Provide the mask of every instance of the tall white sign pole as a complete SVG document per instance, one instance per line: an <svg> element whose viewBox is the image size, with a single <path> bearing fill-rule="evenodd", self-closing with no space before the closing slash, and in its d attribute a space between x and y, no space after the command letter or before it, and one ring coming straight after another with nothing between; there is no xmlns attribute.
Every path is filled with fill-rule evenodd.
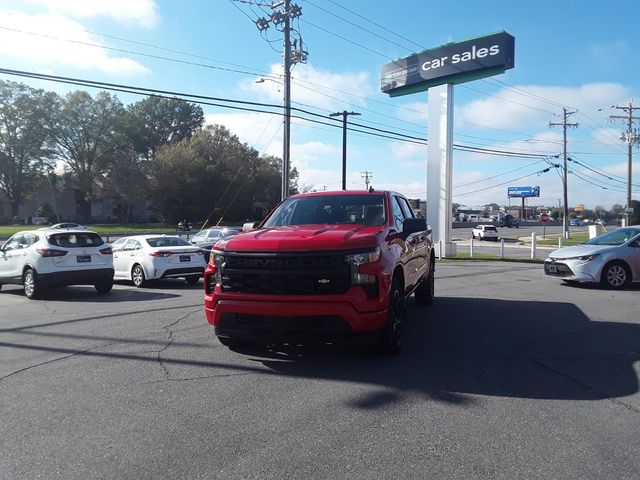
<svg viewBox="0 0 640 480"><path fill-rule="evenodd" d="M453 116L453 84L447 84L429 88L428 93L428 146L427 169L427 219L433 230L433 239L437 250L442 246L442 252L435 252L445 258L456 255L455 246L452 242L452 176Z"/></svg>

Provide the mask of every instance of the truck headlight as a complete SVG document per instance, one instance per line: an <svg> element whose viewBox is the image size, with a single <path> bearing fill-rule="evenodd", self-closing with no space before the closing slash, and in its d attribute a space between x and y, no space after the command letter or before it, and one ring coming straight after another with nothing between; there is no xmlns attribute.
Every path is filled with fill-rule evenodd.
<svg viewBox="0 0 640 480"><path fill-rule="evenodd" d="M225 259L222 253L212 251L210 255L209 263L214 269L214 273L213 278L215 285L222 285L222 272L224 268L225 264Z"/></svg>
<svg viewBox="0 0 640 480"><path fill-rule="evenodd" d="M378 245L375 249L368 251L345 255L345 260L351 267L351 281L353 285L370 285L376 283L376 276L369 274L359 272L360 265L365 265L379 261L381 256L381 250Z"/></svg>

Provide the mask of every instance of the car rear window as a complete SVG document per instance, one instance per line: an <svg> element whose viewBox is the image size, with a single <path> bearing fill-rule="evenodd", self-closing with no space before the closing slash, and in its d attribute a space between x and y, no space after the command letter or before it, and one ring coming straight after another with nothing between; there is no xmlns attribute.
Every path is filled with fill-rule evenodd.
<svg viewBox="0 0 640 480"><path fill-rule="evenodd" d="M155 237L146 239L146 241L151 247L156 248L167 247L188 246L192 246L190 243L183 239L178 237Z"/></svg>
<svg viewBox="0 0 640 480"><path fill-rule="evenodd" d="M487 226L483 228L485 229L483 230L488 231L497 231L496 227L491 226Z"/></svg>
<svg viewBox="0 0 640 480"><path fill-rule="evenodd" d="M50 245L66 248L95 247L105 244L103 240L98 234L91 232L67 232L63 233L58 233L47 236L47 240Z"/></svg>

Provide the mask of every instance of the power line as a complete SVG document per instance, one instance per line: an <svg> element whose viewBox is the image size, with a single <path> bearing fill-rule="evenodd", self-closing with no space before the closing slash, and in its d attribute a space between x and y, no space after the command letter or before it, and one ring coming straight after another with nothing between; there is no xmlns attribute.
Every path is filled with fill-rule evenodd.
<svg viewBox="0 0 640 480"><path fill-rule="evenodd" d="M544 162L546 160L538 160L540 161L533 162L521 167L504 172L488 177L478 180L466 183L452 186L455 188L459 188L467 186L474 184L480 183L502 176L512 173L516 171L522 170L531 166Z"/></svg>
<svg viewBox="0 0 640 480"><path fill-rule="evenodd" d="M454 195L457 197L464 196L484 191L489 190L515 182L522 179L530 177L534 175L540 175L549 171L552 167L548 167L548 168L512 179L495 185L475 190Z"/></svg>

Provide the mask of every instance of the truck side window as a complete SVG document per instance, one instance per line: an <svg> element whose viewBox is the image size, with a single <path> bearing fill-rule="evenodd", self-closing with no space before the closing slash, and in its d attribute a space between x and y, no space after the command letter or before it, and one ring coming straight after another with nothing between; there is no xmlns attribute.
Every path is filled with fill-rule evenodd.
<svg viewBox="0 0 640 480"><path fill-rule="evenodd" d="M403 224L405 217L403 212L398 201L398 198L394 196L392 202L392 211L393 219L395 227L398 232L403 232Z"/></svg>
<svg viewBox="0 0 640 480"><path fill-rule="evenodd" d="M402 209L405 218L415 218L415 216L413 210L406 199L401 197L396 197L398 200Z"/></svg>

